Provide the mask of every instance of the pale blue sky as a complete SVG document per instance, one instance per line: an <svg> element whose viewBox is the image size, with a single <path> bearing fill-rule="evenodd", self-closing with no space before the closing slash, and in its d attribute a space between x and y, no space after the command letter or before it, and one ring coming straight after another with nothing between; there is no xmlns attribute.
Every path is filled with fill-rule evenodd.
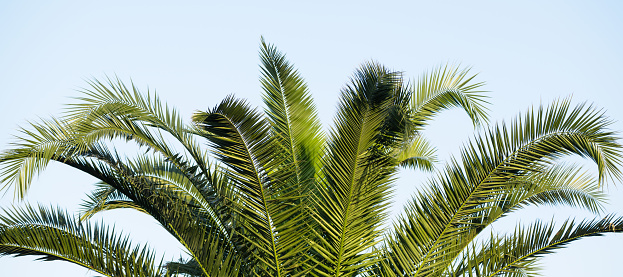
<svg viewBox="0 0 623 277"><path fill-rule="evenodd" d="M63 105L79 94L76 90L85 85L84 79L116 75L126 80L132 79L138 87L156 89L162 99L179 109L187 120L194 110L212 107L228 94L248 99L257 106L261 106L257 50L261 35L285 52L307 81L324 124L330 124L340 89L357 66L367 60L374 59L413 78L437 65L456 62L473 67L490 92L492 122L508 119L534 104L572 95L575 102L589 101L604 109L615 120L614 129L623 131L622 88L620 82L623 76L623 3L616 1L436 1L312 1L305 3L262 1L209 4L187 1L175 5L151 1L64 1L5 1L0 2L0 148L5 149L17 127L37 118L60 114ZM543 260L543 275L548 276L619 276L623 235L610 235L576 242ZM62 166L54 165L42 174L34 184L27 201L56 204L74 212L94 180ZM99 217L128 233L138 242L148 241L154 248L166 250L168 256L179 256L179 246L152 221L137 213L108 212ZM455 153L474 131L462 112L450 111L440 116L426 132L439 148L443 159ZM33 262L31 258L2 257L0 261L0 276L90 276L94 273L64 262ZM505 230L516 221L531 222L535 217L563 219L574 215L580 218L592 215L567 209L529 209L506 220L497 230ZM397 185L396 212L427 176L404 171ZM623 183L610 188L611 198L608 211L623 215ZM9 206L13 197L10 192L0 202L2 206Z"/></svg>

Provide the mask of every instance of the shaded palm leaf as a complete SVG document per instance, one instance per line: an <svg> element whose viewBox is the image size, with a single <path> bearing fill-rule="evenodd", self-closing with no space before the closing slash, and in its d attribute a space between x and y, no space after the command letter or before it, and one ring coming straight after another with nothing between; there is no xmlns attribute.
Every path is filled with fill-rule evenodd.
<svg viewBox="0 0 623 277"><path fill-rule="evenodd" d="M39 260L51 261L60 260L71 262L90 269L106 276L161 276L160 265L155 259L154 254L146 247L133 246L127 237L115 234L115 230L98 224L80 223L69 215L55 209L35 208L28 206L23 208L16 208L9 210L3 210L4 214L0 216L0 255L35 256L41 256Z"/></svg>
<svg viewBox="0 0 623 277"><path fill-rule="evenodd" d="M302 197L291 187L299 183L288 182L295 172L289 171L278 171L283 165L285 155L280 151L281 147L269 132L269 125L261 115L253 110L244 102L228 97L211 111L195 113L193 120L213 146L215 155L229 170L229 175L238 197L234 210L241 219L237 227L239 235L244 238L250 249L247 255L254 256L257 262L253 269L255 274L270 276L283 276L296 265L283 257L294 256L303 250L301 244L289 239L288 233L298 229L290 227L302 219L301 213L296 211L301 208L289 204L290 200ZM292 218L292 214L299 214L298 218ZM284 224L289 221L290 226Z"/></svg>
<svg viewBox="0 0 623 277"><path fill-rule="evenodd" d="M80 220L86 220L92 218L95 214L100 212L114 209L129 208L146 213L146 211L134 202L127 196L115 188L105 183L98 183L96 188L81 205L82 210L81 213Z"/></svg>
<svg viewBox="0 0 623 277"><path fill-rule="evenodd" d="M401 167L431 171L433 170L437 161L436 150L423 136L419 135L404 144L406 145L400 148L396 148L394 152L395 157L398 163Z"/></svg>

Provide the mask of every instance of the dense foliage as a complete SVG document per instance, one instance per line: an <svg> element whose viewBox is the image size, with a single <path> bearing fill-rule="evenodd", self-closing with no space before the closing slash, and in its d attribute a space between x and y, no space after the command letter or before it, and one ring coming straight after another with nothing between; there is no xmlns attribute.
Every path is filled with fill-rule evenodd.
<svg viewBox="0 0 623 277"><path fill-rule="evenodd" d="M438 112L451 108L462 108L476 125L487 124L486 97L469 70L451 66L437 68L410 85L399 73L373 62L362 64L342 91L333 125L325 135L304 80L275 47L262 42L260 51L264 112L252 108L246 101L229 96L210 110L194 113L191 124L185 124L175 110L162 103L155 94L143 94L117 80L95 81L62 117L32 124L0 158L2 182L24 198L34 176L54 160L99 179L95 189L84 202L82 213L77 217L54 208L28 206L5 209L0 219L0 253L4 255L34 255L46 260L64 260L78 264L106 276L382 276L532 276L537 258L578 238L623 231L623 218L614 216L566 222L560 227L540 221L517 227L514 233L498 234L483 230L503 216L528 205L565 205L600 213L605 196L599 186L620 177L621 146L616 133L608 129L610 121L598 108L585 104L573 106L568 99L531 109L510 122L491 126L465 146L459 156L439 168L436 177L422 187L387 229L388 209L399 167L432 171L436 162L434 146L422 135L422 130ZM96 213L113 209L135 209L152 217L185 247L188 259L161 263L149 248L134 246L129 239L102 225L85 220ZM576 154L594 162L599 170L596 177L578 165L561 163L563 157ZM136 156L119 154L113 145L121 139L135 144L147 154Z"/></svg>

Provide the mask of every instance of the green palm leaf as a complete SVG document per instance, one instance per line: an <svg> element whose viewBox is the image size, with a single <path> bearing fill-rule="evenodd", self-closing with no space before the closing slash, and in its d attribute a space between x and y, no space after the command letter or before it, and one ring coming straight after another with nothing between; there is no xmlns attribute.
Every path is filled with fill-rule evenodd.
<svg viewBox="0 0 623 277"><path fill-rule="evenodd" d="M459 66L450 66L446 65L435 69L428 73L423 74L419 79L415 88L412 92L414 95L411 99L411 107L413 110L413 119L417 127L426 125L428 120L443 110L455 107L462 108L467 114L475 125L479 124L486 123L488 119L486 104L489 104L486 100L487 97L482 94L484 91L479 90L484 84L484 82L473 83L477 74L469 75L470 68L460 70Z"/></svg>
<svg viewBox="0 0 623 277"><path fill-rule="evenodd" d="M290 179L293 173L273 170L282 166L284 160L279 146L269 132L269 125L258 113L254 111L244 102L228 97L211 111L195 113L193 120L213 146L215 155L228 169L228 176L234 186L238 201L234 205L234 211L241 219L238 234L248 243L250 252L245 254L255 258L257 263L253 268L253 273L262 276L283 276L296 265L284 260L286 256L294 255L303 250L301 244L293 245L297 242L287 240L288 235L284 233L282 242L280 232L287 232L293 229L283 225L287 219L294 225L298 219L290 217L299 208L289 204L291 199L300 197L291 187Z"/></svg>
<svg viewBox="0 0 623 277"><path fill-rule="evenodd" d="M427 141L422 135L418 135L404 144L405 146L395 149L394 152L395 157L398 163L401 167L431 171L433 170L437 161L436 150L429 141Z"/></svg>
<svg viewBox="0 0 623 277"><path fill-rule="evenodd" d="M24 198L34 178L51 162L63 163L98 179L96 188L83 203L82 221L97 213L114 209L133 209L150 216L182 244L187 255L158 266L148 248L131 246L128 239L99 224L82 222L54 209L15 208L0 216L0 255L34 255L46 260L66 260L110 276L428 276L530 276L537 272L537 258L578 238L623 230L623 219L610 216L598 221L565 222L560 230L539 222L506 236L481 234L500 218L529 205L569 206L601 214L605 197L601 187L609 181L621 179L621 145L603 112L583 103L572 108L568 99L535 108L508 124L494 125L466 145L458 158L450 160L426 186L416 194L388 234L383 230L393 186L399 166L433 171L436 161L435 148L422 134L423 127L443 109L462 108L476 126L487 122L486 97L471 71L454 66L439 67L421 77L415 87L404 83L402 75L373 62L362 65L342 91L334 124L325 141L315 107L304 80L278 49L261 39L261 82L265 107L263 112L251 108L247 103L229 96L210 111L194 113L192 125L185 125L176 111L160 101L154 93L141 94L134 85L126 86L119 79L89 82L90 88L58 119L42 120L21 131L16 142L0 154L0 180L6 188L13 186L17 198ZM575 154L593 161L599 172L595 177L580 166L561 163L560 158ZM119 139L145 152L133 157L117 152ZM197 139L207 139L209 148L203 149Z"/></svg>
<svg viewBox="0 0 623 277"><path fill-rule="evenodd" d="M343 90L334 128L329 137L329 151L323 169L324 182L318 190L315 218L320 229L313 241L317 264L314 274L324 276L351 276L376 262L375 253L368 252L375 244L380 232L379 227L386 214L392 176L395 171L395 161L380 153L387 147L392 146L400 136L392 140L387 137L380 137L379 132L392 129L385 125L389 122L399 122L388 118L395 99L399 94L400 75L376 64L368 63L356 72L351 84Z"/></svg>
<svg viewBox="0 0 623 277"><path fill-rule="evenodd" d="M219 177L212 176L214 171L207 160L207 153L200 149L199 145L193 138L193 133L189 131L175 110L162 103L157 96L149 94L145 98L134 85L128 88L117 79L115 83L109 79L108 86L98 81L90 82L92 88L83 90L86 96L77 98L83 102L71 105L67 112L67 119L76 121L73 125L81 137L85 137L87 141L95 141L103 139L112 139L120 137L133 140L139 144L162 155L167 160L161 164L168 163L166 171L170 172L177 171L177 180L188 179L174 184L183 184L185 190L197 201L203 204L205 209L213 214L217 212L218 207L209 207L213 202L207 194L212 194L217 188L212 187L212 180ZM166 142L160 131L164 131L182 145L192 159L177 153ZM218 223L223 229L225 223ZM142 172L150 167L142 167Z"/></svg>
<svg viewBox="0 0 623 277"><path fill-rule="evenodd" d="M20 174L38 171L51 160L63 163L87 173L112 187L132 201L113 203L117 206L130 207L144 211L153 217L184 244L182 234L178 229L184 228L190 218L184 218L179 215L184 214L188 217L193 215L188 213L188 197L207 195L207 192L180 196L179 188L172 194L170 190L154 189L162 187L168 183L155 181L152 177L146 176L140 171L133 170L131 166L121 161L117 154L113 154L102 144L97 141L90 141L63 121L48 121L47 124L34 125L35 131L28 131L29 139L22 139L27 143L21 143L15 148L5 152L2 158L2 162L12 164L3 172L8 179ZM220 218L214 217L216 209L206 209L204 204L202 221L211 220L210 224L198 227L197 232L216 228L222 230L224 225ZM192 253L205 248L203 244L199 245L185 245L195 249L187 249ZM214 247L225 249L231 253L231 247L224 247L219 245ZM29 180L23 178L17 180L25 180L20 188L28 184ZM226 236L226 232L221 231L219 236ZM173 164L181 164L179 159ZM182 164L183 169L189 168ZM196 258L201 261L201 257Z"/></svg>
<svg viewBox="0 0 623 277"><path fill-rule="evenodd" d="M477 137L462 153L462 165L454 160L439 176L428 190L420 193L406 209L406 215L400 219L395 231L396 238L389 243L396 267L409 274L422 276L442 271L450 258L456 256L463 247L461 241L472 236L487 225L475 223L475 219L481 218L496 207L495 203L501 201L518 177L540 171L563 155L576 154L586 156L594 161L598 165L600 178L607 176L619 177L620 173L618 168L620 152L616 137L607 128L609 122L599 111L581 104L575 108L570 108L568 101L563 101L546 108L540 108L536 111L531 111L511 124L508 128L503 124L490 130L485 137Z"/></svg>
<svg viewBox="0 0 623 277"><path fill-rule="evenodd" d="M204 174L209 175L206 153L200 149L199 144L193 139L193 133L189 131L176 110L169 107L161 102L157 96L148 92L145 98L133 84L128 88L118 79L114 81L108 78L108 86L96 80L89 82L92 88L83 90L85 96L76 98L82 102L71 104L65 116L70 120L81 120L86 118L88 122L98 119L106 118L109 114L118 117L127 118L135 122L141 122L150 127L167 132L180 143L193 159L194 163L202 170ZM172 159L174 154L162 140L160 136L149 133L142 136L149 139L145 141L138 139L138 144L157 146L155 150ZM127 133L130 138L142 137L140 133L135 135L132 129L126 130L121 129L120 133ZM88 128L88 124L84 122L82 128Z"/></svg>
<svg viewBox="0 0 623 277"><path fill-rule="evenodd" d="M266 105L266 113L272 127L272 131L286 153L286 162L289 168L294 168L296 176L296 183L303 184L313 182L324 141L322 131L313 100L310 96L304 81L282 53L273 46L265 43L263 38L260 56L262 63L262 74L261 81L264 92L263 98Z"/></svg>
<svg viewBox="0 0 623 277"><path fill-rule="evenodd" d="M603 205L606 201L606 196L596 179L578 165L567 165L563 163L552 167L540 172L532 172L524 176L518 177L515 181L509 182L510 188L508 192L500 201L495 203L499 208L498 212L492 210L487 214L488 222L493 222L501 216L505 215L513 211L529 205L548 205L552 206L565 205L571 207L585 209L594 213L599 213L605 210Z"/></svg>
<svg viewBox="0 0 623 277"><path fill-rule="evenodd" d="M534 223L527 227L517 227L514 233L501 238L494 237L481 245L474 246L455 269L456 275L485 276L510 276L518 271L535 271L534 264L538 258L565 246L569 243L584 237L599 236L606 234L623 232L623 218L610 215L602 219L586 220L576 223L572 220L565 221L560 228L556 229L554 223L547 224L540 222Z"/></svg>
<svg viewBox="0 0 623 277"><path fill-rule="evenodd" d="M0 156L0 164L2 168L0 175L2 183L5 183L4 190L10 185L15 185L15 196L18 198L24 198L34 176L46 168L50 160L58 160L62 157L71 156L78 151L82 151L87 148L87 144L81 140L77 140L73 138L73 129L69 122L53 118L50 120L44 120L40 123L31 123L33 130L29 130L24 128L20 129L22 136L16 136L16 142L12 143L13 148L8 150L4 150Z"/></svg>
<svg viewBox="0 0 623 277"><path fill-rule="evenodd" d="M455 255L447 258L445 262L439 261L440 267L443 263L448 267L460 257L466 255L465 250L470 249L470 245L477 241L472 238L480 235L483 228L493 223L499 218L528 205L565 205L570 207L581 208L596 213L602 211L605 200L605 195L594 178L578 166L561 164L553 166L542 172L532 172L508 183L509 187L508 192L497 201L490 201L483 205L484 209L472 217L470 224L477 227L473 229L473 235L467 236L455 245ZM524 274L525 267L516 274Z"/></svg>
<svg viewBox="0 0 623 277"><path fill-rule="evenodd" d="M288 183L280 188L279 197L285 200L283 204L292 206L287 217L275 221L275 227L279 232L279 244L285 248L296 248L302 246L301 242L309 231L311 226L302 224L301 220L308 216L308 210L304 209L307 204L307 199L315 185L324 139L321 127L313 100L310 96L306 85L295 69L286 59L285 55L278 51L273 45L266 44L262 38L260 52L262 76L260 80L264 93L263 97L266 107L265 112L271 127L271 133L280 150L284 154L280 165L272 171L280 171L279 183ZM300 260L290 263L291 274L306 274L308 266L302 266L304 260L302 256Z"/></svg>
<svg viewBox="0 0 623 277"><path fill-rule="evenodd" d="M21 256L25 255L42 256L38 259L47 261L62 260L74 263L90 269L106 276L161 276L160 265L155 259L154 254L148 248L131 245L128 238L120 235L115 235L115 230L98 224L80 223L69 215L55 209L35 208L28 206L23 208L16 208L9 210L3 210L4 214L0 216L0 255L14 255Z"/></svg>
<svg viewBox="0 0 623 277"><path fill-rule="evenodd" d="M96 184L96 188L81 205L82 210L81 213L80 220L87 220L93 217L97 213L108 210L124 208L128 208L136 210L140 212L147 213L145 210L135 203L127 196L115 188L105 183L101 183Z"/></svg>

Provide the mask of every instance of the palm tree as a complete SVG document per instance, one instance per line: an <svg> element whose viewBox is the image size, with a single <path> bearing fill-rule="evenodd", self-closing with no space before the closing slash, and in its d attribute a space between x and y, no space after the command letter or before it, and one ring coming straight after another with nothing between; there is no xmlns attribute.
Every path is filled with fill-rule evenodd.
<svg viewBox="0 0 623 277"><path fill-rule="evenodd" d="M109 276L531 276L538 258L579 238L623 231L623 218L612 216L575 222L569 219L556 229L555 222L518 226L513 234L495 234L485 230L499 218L528 205L564 205L601 213L605 195L599 188L606 182L620 178L621 147L615 132L608 130L610 120L599 110L587 104L572 106L568 99L533 108L510 123L493 125L466 145L458 157L451 160L411 200L390 227L385 227L396 174L400 167L433 171L436 151L420 132L438 112L451 108L462 108L476 126L487 123L486 98L469 70L451 66L440 67L422 76L414 87L405 82L401 74L373 62L362 64L342 91L334 124L325 135L304 81L282 53L262 40L260 51L264 113L250 107L245 101L229 96L211 110L194 113L190 126L184 123L176 111L162 103L155 94L141 94L134 85L127 86L118 80L93 81L63 117L32 124L0 158L2 183L14 188L17 197L24 198L34 176L53 160L98 178L97 188L85 200L81 214L74 216L55 208L26 206L5 209L0 217L0 254L5 255L32 255L44 260L65 260ZM120 208L137 210L152 217L184 246L188 259L161 263L147 246L136 246L113 229L87 220L98 212ZM560 159L573 153L591 160L599 167L595 177L578 165L566 164ZM119 155L113 144L119 140L135 143L147 154L135 157Z"/></svg>

